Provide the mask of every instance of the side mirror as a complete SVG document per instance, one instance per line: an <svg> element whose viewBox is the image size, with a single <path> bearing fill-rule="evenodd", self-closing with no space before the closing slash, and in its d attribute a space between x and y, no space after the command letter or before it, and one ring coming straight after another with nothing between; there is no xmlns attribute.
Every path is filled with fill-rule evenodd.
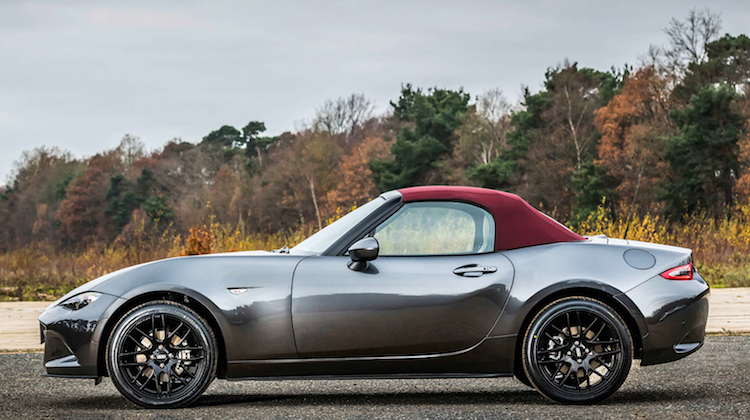
<svg viewBox="0 0 750 420"><path fill-rule="evenodd" d="M360 240L353 244L348 250L351 260L348 264L349 268L355 271L363 271L367 269L368 265L368 261L372 261L378 257L379 249L379 243L374 237L368 237Z"/></svg>

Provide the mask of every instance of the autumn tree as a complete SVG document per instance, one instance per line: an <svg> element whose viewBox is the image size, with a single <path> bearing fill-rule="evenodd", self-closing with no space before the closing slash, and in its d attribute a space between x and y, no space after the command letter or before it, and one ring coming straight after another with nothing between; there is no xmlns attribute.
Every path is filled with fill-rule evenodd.
<svg viewBox="0 0 750 420"><path fill-rule="evenodd" d="M668 136L674 134L675 130L669 117L670 107L668 81L661 77L653 66L641 68L625 77L622 89L610 102L595 113L595 127L602 137L599 141L597 165L616 180L616 191L621 204L634 204L645 210L653 209L661 180L667 175L667 167L661 156Z"/></svg>
<svg viewBox="0 0 750 420"><path fill-rule="evenodd" d="M522 109L511 114L510 124L515 128L508 133L506 146L496 159L476 172L484 179L481 185L512 190L533 203L548 208L557 207L564 215L570 211L579 193L575 190L572 180L575 172L582 169L584 164L596 158L596 148L599 136L593 124L596 110L607 103L614 95L619 87L620 76L612 73L605 73L586 68L578 69L577 64L567 64L550 70L546 73L545 90L535 94L526 90Z"/></svg>
<svg viewBox="0 0 750 420"><path fill-rule="evenodd" d="M70 181L83 171L83 164L73 158L71 154L55 148L40 147L23 153L20 159L15 162L10 184L4 190L0 197L0 212L3 216L0 220L0 249L5 244L24 245L34 241L48 240L54 244L58 239L55 217L60 201L65 198L65 192Z"/></svg>
<svg viewBox="0 0 750 420"><path fill-rule="evenodd" d="M326 207L326 217L334 214L339 208L346 209L352 206L363 204L377 195L378 191L372 179L372 173L369 165L370 159L380 159L384 160L390 158L390 144L379 137L371 137L364 140L347 155L343 157L340 166L341 175L337 187L329 191L325 197Z"/></svg>
<svg viewBox="0 0 750 420"><path fill-rule="evenodd" d="M69 184L66 190L66 198L60 203L60 207L57 213L57 218L60 222L60 229L75 247L89 244L101 237L105 224L106 193L113 175L122 171L120 156L114 151L104 154L99 154L89 159L87 166L83 173Z"/></svg>

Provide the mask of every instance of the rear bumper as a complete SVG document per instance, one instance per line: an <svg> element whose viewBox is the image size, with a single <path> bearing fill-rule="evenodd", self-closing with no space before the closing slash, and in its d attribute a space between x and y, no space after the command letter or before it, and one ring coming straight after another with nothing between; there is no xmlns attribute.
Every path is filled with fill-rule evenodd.
<svg viewBox="0 0 750 420"><path fill-rule="evenodd" d="M106 320L105 312L119 298L103 293L100 298L84 308L74 311L61 306L51 306L39 317L41 341L44 345L44 364L47 376L61 376L75 378L95 378L100 376L98 366L99 344L96 339L97 335Z"/></svg>
<svg viewBox="0 0 750 420"><path fill-rule="evenodd" d="M629 291L625 294L636 304L645 318L647 329L642 338L643 352L641 365L645 366L668 362L683 358L698 350L704 342L709 305L708 300L710 289L701 276L696 272L693 280L685 281L666 280L659 276L653 278Z"/></svg>

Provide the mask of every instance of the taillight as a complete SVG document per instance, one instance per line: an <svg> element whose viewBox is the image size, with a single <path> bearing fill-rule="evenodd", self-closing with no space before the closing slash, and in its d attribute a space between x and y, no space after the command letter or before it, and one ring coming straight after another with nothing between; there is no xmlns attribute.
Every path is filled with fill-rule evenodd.
<svg viewBox="0 0 750 420"><path fill-rule="evenodd" d="M692 261L690 263L676 267L670 269L660 274L664 278L670 280L693 280L693 270Z"/></svg>

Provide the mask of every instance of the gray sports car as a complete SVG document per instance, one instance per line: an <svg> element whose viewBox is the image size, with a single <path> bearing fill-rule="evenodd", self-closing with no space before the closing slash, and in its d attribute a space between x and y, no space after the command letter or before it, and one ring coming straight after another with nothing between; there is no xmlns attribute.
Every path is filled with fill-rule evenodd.
<svg viewBox="0 0 750 420"><path fill-rule="evenodd" d="M552 400L565 403L593 403L611 396L627 378L633 358L645 366L676 360L695 352L703 343L708 310L709 287L695 269L690 249L596 236L580 237L513 194L478 188L429 186L387 192L355 210L291 249L231 253L167 259L124 269L84 284L50 306L40 317L46 376L96 379L109 376L124 397L142 406L168 408L188 405L197 400L216 376L232 380L321 378L477 378L514 376Z"/></svg>

